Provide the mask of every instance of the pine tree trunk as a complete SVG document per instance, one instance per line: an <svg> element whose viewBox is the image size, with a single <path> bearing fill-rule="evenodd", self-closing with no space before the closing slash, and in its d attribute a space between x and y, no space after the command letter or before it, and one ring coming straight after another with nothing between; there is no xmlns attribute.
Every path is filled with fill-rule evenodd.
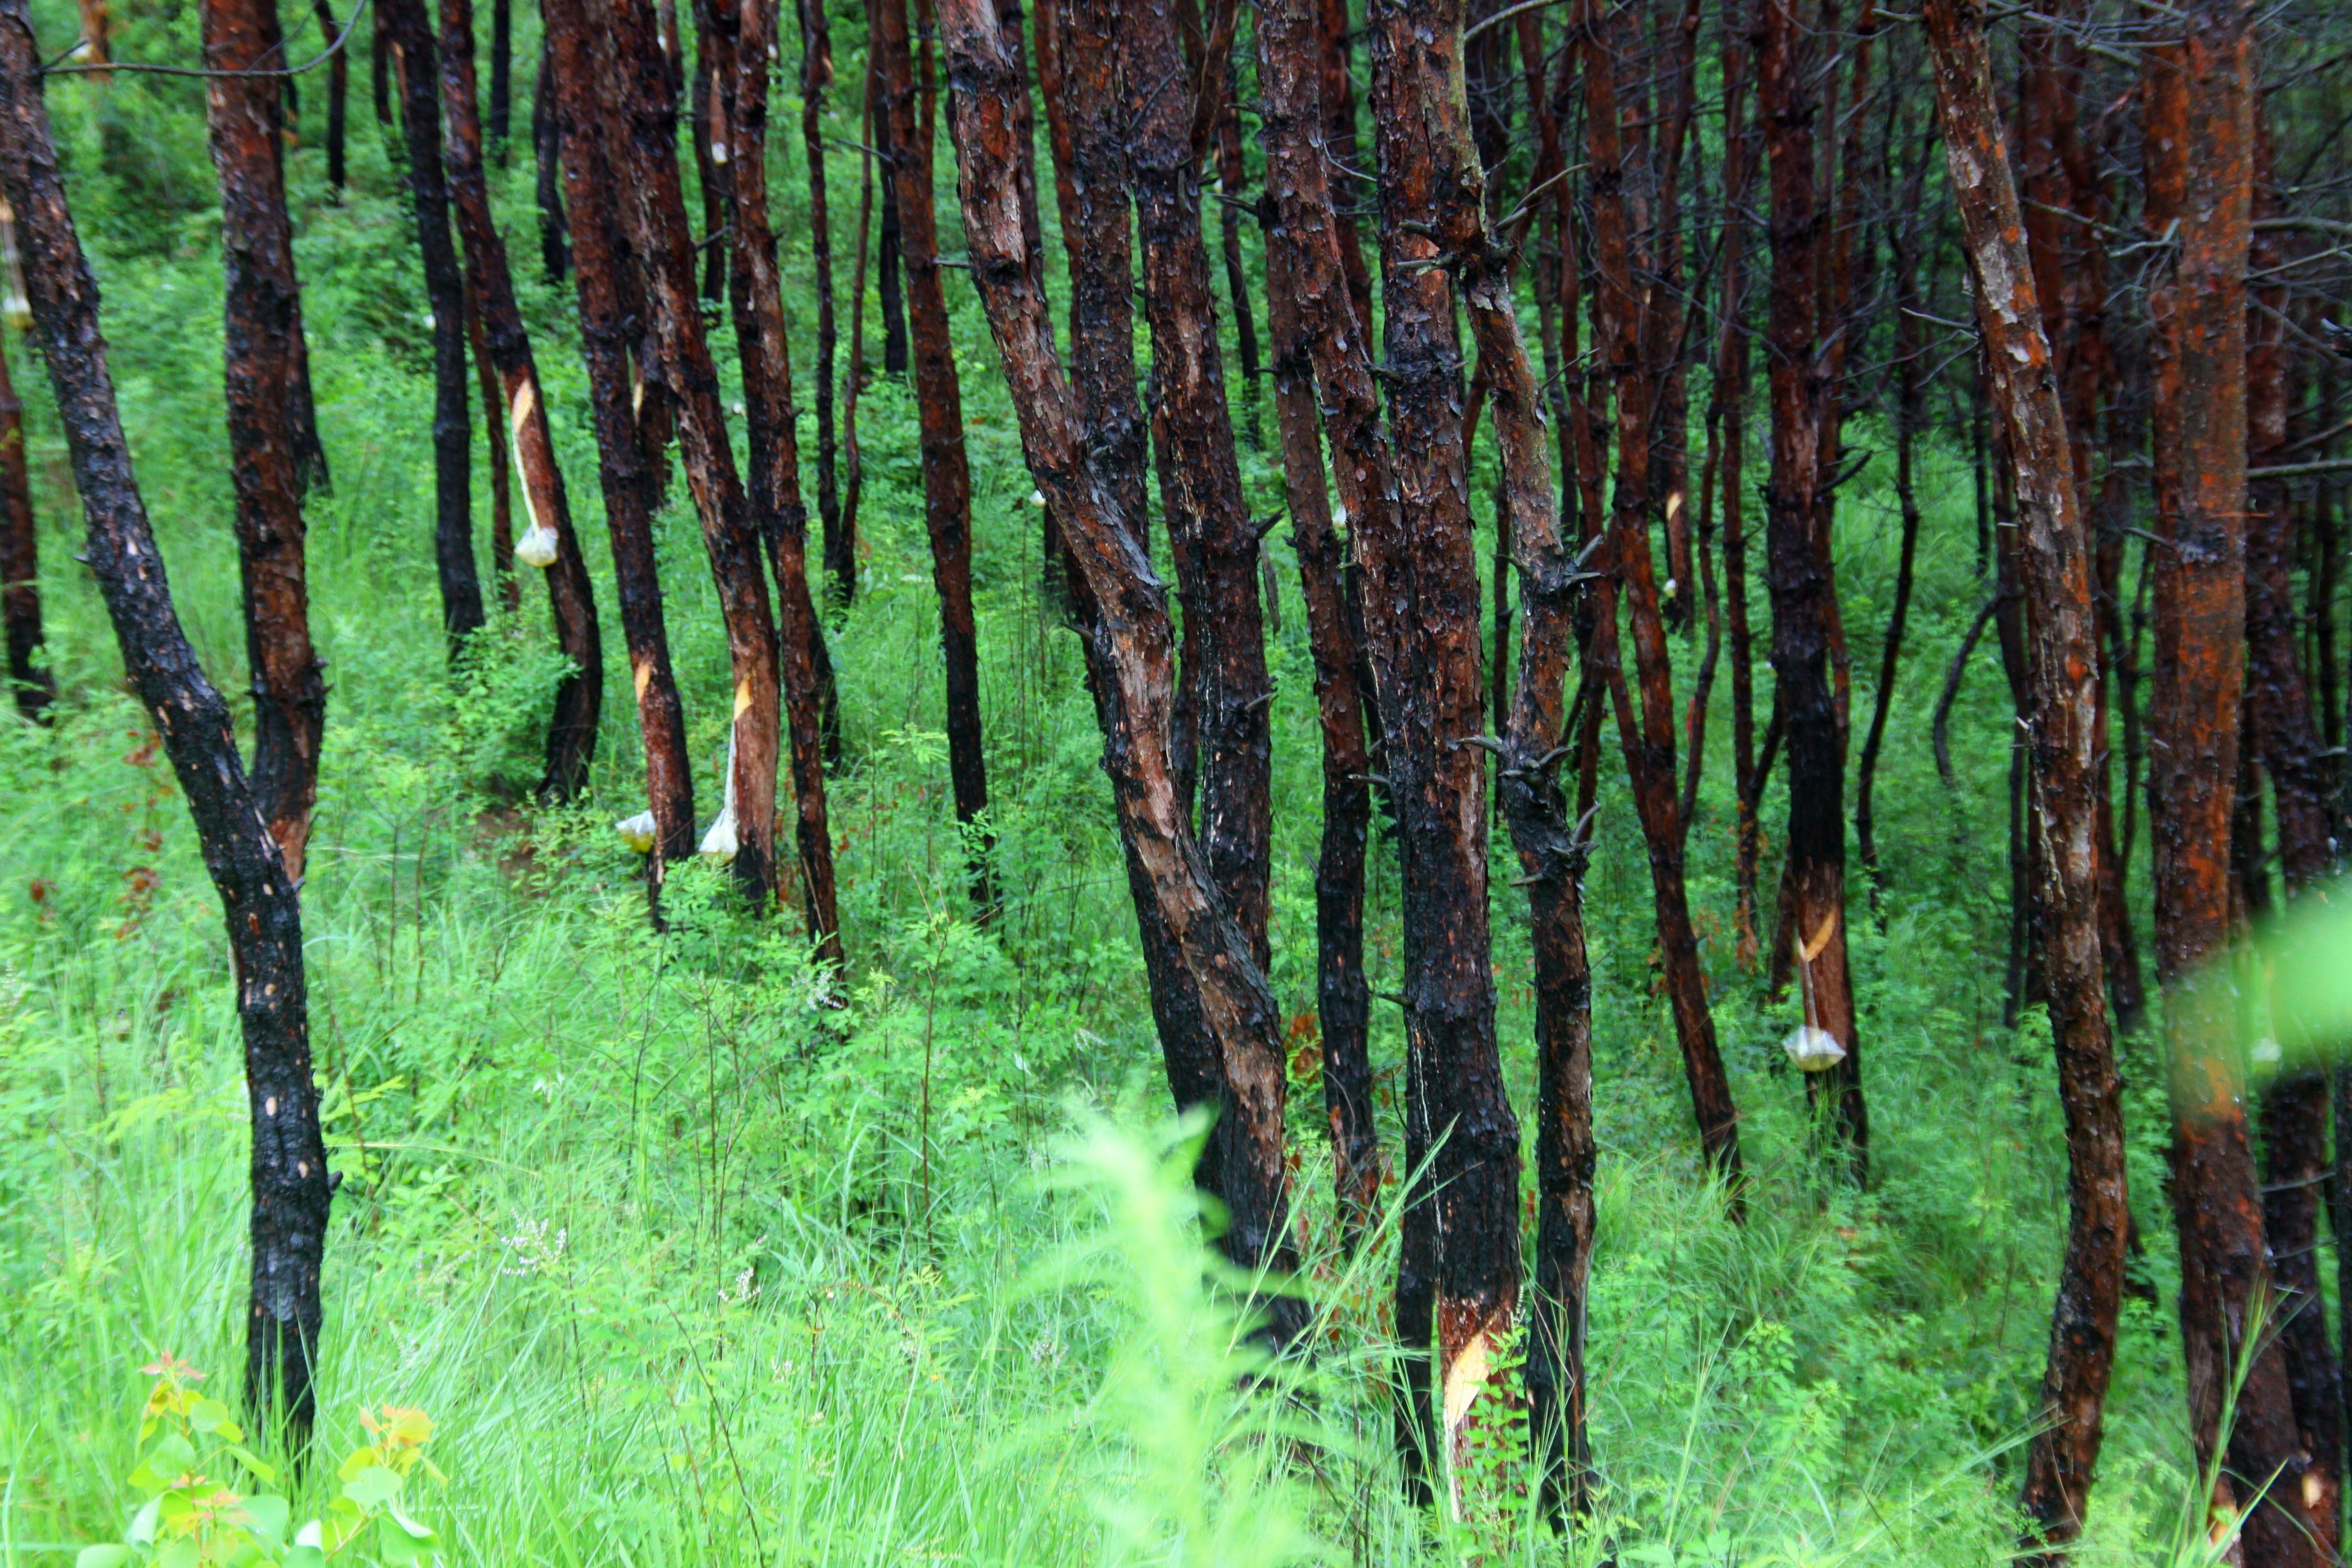
<svg viewBox="0 0 2352 1568"><path fill-rule="evenodd" d="M1318 1008L1326 1111L1331 1136L1343 1247L1351 1257L1372 1223L1382 1174L1368 1049L1370 996L1364 968L1362 919L1373 766L1358 668L1363 658L1361 616L1350 588L1347 542L1337 534L1327 486L1313 355L1316 329L1330 321L1309 303L1316 288L1334 283L1330 196L1321 153L1325 122L1317 16L1311 0L1275 0L1259 12L1257 47L1267 175L1265 240L1275 398L1294 545L1299 562L1322 742L1323 819L1316 877Z"/></svg>
<svg viewBox="0 0 2352 1568"><path fill-rule="evenodd" d="M580 220L574 260L583 342L597 441L601 486L614 567L615 585L644 742L648 803L656 823L648 879L656 897L669 866L683 863L696 849L693 783L682 706L671 662L651 526L656 491L638 426L628 361L632 340L622 280L639 262L627 247L611 149L617 131L607 85L617 79L602 31L587 26L582 0L545 0L568 205Z"/></svg>
<svg viewBox="0 0 2352 1568"><path fill-rule="evenodd" d="M625 199L625 231L644 271L646 303L656 329L664 383L675 402L681 455L721 605L733 679L731 790L735 829L734 876L752 910L765 915L777 897L775 814L779 753L780 679L778 646L758 535L730 447L715 369L699 313L695 261L676 153L676 94L655 11L647 0L623 0L612 16L610 37L617 68L612 80L618 119L613 173ZM581 24L594 27L583 6Z"/></svg>
<svg viewBox="0 0 2352 1568"><path fill-rule="evenodd" d="M229 706L207 679L180 625L131 464L100 326L98 294L69 213L37 72L41 59L24 0L0 0L0 186L17 217L29 299L71 458L88 529L84 557L101 591L131 685L162 736L223 905L246 1054L250 1123L250 1266L245 1400L257 1425L282 1423L290 1448L308 1441L316 1405L312 1376L321 1321L320 1279L331 1193L310 1060L305 969L298 885L264 824L263 808L240 763Z"/></svg>
<svg viewBox="0 0 2352 1568"><path fill-rule="evenodd" d="M276 78L215 76L207 92L209 141L222 198L226 285L224 364L247 660L255 705L255 752L248 783L291 879L299 886L315 797L326 698L324 676L311 642L296 404L299 392L301 312L278 147L283 121ZM201 12L206 65L215 71L247 71L283 47L274 0L207 0Z"/></svg>
<svg viewBox="0 0 2352 1568"><path fill-rule="evenodd" d="M17 712L28 721L45 722L56 696L55 676L47 664L38 576L37 521L32 507L22 417L23 405L13 384L4 353L0 353L0 619L5 621L10 681Z"/></svg>
<svg viewBox="0 0 2352 1568"><path fill-rule="evenodd" d="M474 62L471 0L441 0L440 73L443 86L445 162L470 269L478 282L485 347L499 381L514 469L531 525L555 534L556 556L546 575L558 645L573 668L558 682L539 793L543 802L568 802L585 787L598 732L604 673L601 634L586 565L572 523L567 489L555 455L541 381L515 294L507 255L492 217L482 153ZM543 55L542 77L552 78Z"/></svg>
<svg viewBox="0 0 2352 1568"><path fill-rule="evenodd" d="M2270 1291L2260 1195L2248 1137L2229 965L2231 826L2238 766L2244 613L2246 257L2250 237L2252 47L2245 0L2190 0L2177 32L2150 50L2144 84L2147 193L2144 214L2151 237L2173 236L2176 247L2151 277L2149 304L2154 328L2153 447L2158 546L2152 550L2157 645L2148 783L2158 980L2163 984L2174 1203L2184 1262L2180 1308L2191 1429L2200 1464L2219 1461L2223 1404L2242 1360L2246 1364L2214 1507L2249 1507L2242 1543L2249 1568L2317 1562L2302 1485L2305 1468L2284 1358L2274 1337L2256 1334L2249 1314Z"/></svg>
<svg viewBox="0 0 2352 1568"><path fill-rule="evenodd" d="M1626 168L1613 65L1623 48L1612 31L1621 22L1590 0L1583 8L1588 158L1597 281L1596 334L1616 393L1616 467L1610 538L1593 598L1590 656L1613 707L1647 851L1664 980L1704 1151L1738 1207L1741 1171L1736 1110L1720 1055L1687 900L1675 755L1676 721L1670 658L1649 541L1655 496L1651 471L1655 414L1675 345L1661 340L1660 322L1645 321L1629 219ZM1634 643L1639 705L1622 668L1616 605L1622 593Z"/></svg>
<svg viewBox="0 0 2352 1568"><path fill-rule="evenodd" d="M796 816L795 839L806 922L821 963L843 963L824 762L824 696L832 670L806 574L807 514L801 489L790 359L774 237L767 211L768 60L776 43L779 0L742 0L737 69L729 116L732 241L731 294L743 375L751 466L748 491L753 519L767 542L778 597L783 698Z"/></svg>
<svg viewBox="0 0 2352 1568"><path fill-rule="evenodd" d="M569 247L566 216L562 206L560 139L551 100L551 47L543 36L533 100L531 129L534 151L541 265L545 276L550 282L562 282L566 270Z"/></svg>
<svg viewBox="0 0 2352 1568"><path fill-rule="evenodd" d="M2091 553L2053 363L2003 138L1979 0L1929 0L1926 14L1950 179L1959 209L1996 408L2006 428L2017 511L2015 554L2027 622L2024 724L2031 758L2034 835L2042 843L2034 891L2068 1143L2070 1221L2042 1392L2044 1419L2029 1447L2021 1506L2032 1522L2024 1548L2054 1560L2080 1532L2098 1454L2114 1352L2129 1225L2121 1099L2106 1011L2099 930L2095 787L2097 638Z"/></svg>
<svg viewBox="0 0 2352 1568"><path fill-rule="evenodd" d="M835 563L843 551L835 420L835 384L838 335L823 116L835 73L824 0L797 0L802 37L802 141L806 171L811 254L816 300L817 360L814 392L817 440L817 492L824 561L837 593L844 575ZM831 728L837 750L837 723Z"/></svg>
<svg viewBox="0 0 2352 1568"><path fill-rule="evenodd" d="M1807 1077L1811 1099L1827 1101L1855 1181L1867 1178L1868 1131L1845 939L1843 773L1843 727L1831 667L1841 642L1822 486L1834 461L1825 405L1829 395L1820 347L1822 217L1816 194L1814 122L1818 76L1806 42L1805 0L1763 0L1758 79L1769 163L1773 263L1766 338L1771 415L1771 474L1767 490L1768 578L1774 615L1772 662L1788 762L1790 805L1783 888L1787 940L1811 948L1808 1022L1835 1037L1847 1053L1832 1069Z"/></svg>
<svg viewBox="0 0 2352 1568"><path fill-rule="evenodd" d="M326 47L336 48L329 66L328 114L326 145L329 184L332 199L340 201L346 184L346 142L349 61L349 48L335 47L341 42L344 26L337 21L329 0L316 0L315 9Z"/></svg>
<svg viewBox="0 0 2352 1568"><path fill-rule="evenodd" d="M436 400L433 427L436 510L436 547L445 630L453 659L469 636L484 624L484 609L471 536L469 424L466 363L464 284L449 220L448 195L441 156L437 49L422 0L379 0L378 12L399 79L407 174L432 317Z"/></svg>
<svg viewBox="0 0 2352 1568"><path fill-rule="evenodd" d="M1164 596L1119 498L1139 485L1140 475L1115 477L1059 364L1050 321L1026 246L1015 146L1024 85L989 0L941 0L938 13L956 87L950 100L971 263L1010 388L1029 469L1059 521L1077 571L1080 626L1090 647L1090 675L1141 925L1151 991L1172 1079L1206 1076L1219 1087L1220 1114L1213 1135L1230 1223L1222 1242L1228 1256L1253 1268L1295 1268L1282 1134L1284 1073L1279 1012L1240 927L1219 900L1178 800L1169 747L1173 647ZM1264 1303L1276 1343L1288 1343L1306 1325L1300 1302L1277 1297Z"/></svg>
<svg viewBox="0 0 2352 1568"><path fill-rule="evenodd" d="M896 194L920 430L926 524L930 539L934 585L940 603L950 782L957 822L970 837L969 888L975 908L984 919L996 904L991 861L994 838L985 821L988 805L972 589L971 483L961 400L938 259L930 123L919 111L904 0L877 0L880 88L877 119L890 126L891 184Z"/></svg>

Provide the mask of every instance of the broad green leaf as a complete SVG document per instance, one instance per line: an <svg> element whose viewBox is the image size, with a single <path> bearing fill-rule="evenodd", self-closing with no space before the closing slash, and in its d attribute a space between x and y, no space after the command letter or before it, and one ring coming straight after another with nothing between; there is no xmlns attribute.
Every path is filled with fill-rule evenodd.
<svg viewBox="0 0 2352 1568"><path fill-rule="evenodd" d="M383 1508L399 1494L401 1479L393 1470L376 1465L346 1480L342 1489L344 1497L364 1508L372 1510Z"/></svg>
<svg viewBox="0 0 2352 1568"><path fill-rule="evenodd" d="M161 1512L161 1497L151 1499L134 1517L125 1537L126 1542L133 1545L152 1545L154 1542Z"/></svg>
<svg viewBox="0 0 2352 1568"><path fill-rule="evenodd" d="M121 1568L131 1561L132 1554L129 1547L120 1544L102 1544L83 1549L77 1556L76 1568Z"/></svg>
<svg viewBox="0 0 2352 1568"><path fill-rule="evenodd" d="M247 1498L242 1505L254 1531L265 1536L273 1544L282 1540L290 1518L290 1506L285 1499L271 1495L262 1495Z"/></svg>
<svg viewBox="0 0 2352 1568"><path fill-rule="evenodd" d="M406 1564L416 1563L421 1553L418 1545L388 1516L379 1520L376 1532L376 1552L385 1563Z"/></svg>
<svg viewBox="0 0 2352 1568"><path fill-rule="evenodd" d="M231 1409L223 1402L198 1394L192 1399L189 1411L190 1423L197 1431L218 1436L230 1442L241 1441L243 1435L241 1427L235 1422Z"/></svg>
<svg viewBox="0 0 2352 1568"><path fill-rule="evenodd" d="M258 1481L265 1485L275 1484L278 1474L275 1468L244 1447L233 1442L223 1445L226 1451Z"/></svg>
<svg viewBox="0 0 2352 1568"><path fill-rule="evenodd" d="M194 1539L180 1538L166 1542L159 1549L156 1561L159 1568L198 1568L201 1562L201 1551Z"/></svg>
<svg viewBox="0 0 2352 1568"><path fill-rule="evenodd" d="M396 1503L387 1504L386 1512L388 1518L413 1539L422 1542L428 1542L434 1539L434 1532L404 1513Z"/></svg>
<svg viewBox="0 0 2352 1568"><path fill-rule="evenodd" d="M328 1559L315 1542L299 1543L288 1552L282 1559L281 1568L324 1568Z"/></svg>

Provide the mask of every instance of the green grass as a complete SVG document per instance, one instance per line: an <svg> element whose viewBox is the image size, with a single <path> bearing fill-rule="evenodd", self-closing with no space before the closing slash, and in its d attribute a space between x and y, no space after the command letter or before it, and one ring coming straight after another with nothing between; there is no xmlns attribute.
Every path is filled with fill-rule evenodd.
<svg viewBox="0 0 2352 1568"><path fill-rule="evenodd" d="M608 706L589 805L555 814L520 806L556 668L535 583L456 683L443 668L431 563L426 348L404 217L355 70L352 199L328 206L317 151L294 155L307 309L335 490L310 507L314 623L332 685L319 824L305 895L317 1068L341 1187L331 1237L320 1421L334 1452L356 1440L362 1404L427 1407L446 1485L419 1499L460 1562L509 1564L1595 1562L1671 1563L1997 1563L2011 1548L2015 1458L2031 1421L2063 1213L2063 1158L2044 1025L2001 1027L2007 697L1988 653L1959 705L1956 796L1935 779L1925 731L1943 665L1979 599L1964 466L1929 451L1920 591L1880 788L1885 900L1853 923L1876 1178L1866 1196L1842 1190L1810 1155L1803 1092L1777 1044L1794 1019L1732 962L1727 679L1719 683L1691 886L1757 1184L1748 1227L1729 1227L1702 1180L1669 1019L1652 984L1648 873L1612 744L1590 900L1601 1167L1591 1330L1601 1517L1566 1549L1530 1526L1510 1462L1465 1478L1459 1520L1413 1514L1396 1500L1380 1351L1392 1243L1348 1268L1335 1261L1318 1087L1297 1083L1293 1118L1323 1338L1312 1364L1254 1381L1204 1258L1173 1142L1076 650L1038 598L1030 486L971 298L954 293L972 435L983 681L1005 920L985 933L967 923L947 786L911 397L886 380L865 399L866 592L833 629L849 759L831 785L852 964L845 1009L819 1008L793 918L755 931L728 914L713 873L681 873L671 936L650 934L634 862L608 828L642 801L579 366L560 290L523 279L558 437L606 616ZM77 518L55 421L20 339L8 345L27 399L52 649L68 697L54 731L0 725L0 1564L45 1563L122 1528L144 1361L170 1349L234 1384L244 1289L241 1064L216 903L74 546ZM218 680L235 689L241 656L218 375L219 272L195 94L142 78L53 91L102 280L125 416L185 623ZM2189 1460L2170 1307L2130 1301L2085 1563L2166 1561ZM1278 531L1275 985L1288 1012L1310 1013L1318 763L1296 564ZM672 634L709 816L728 712L724 644L693 520L675 500L658 525ZM1893 579L1895 523L1879 461L1841 512L1841 582L1863 721ZM1513 1102L1532 1096L1528 950L1507 869L1497 878L1496 969ZM2130 1054L2133 1176L2153 1282L2170 1301L2155 1074ZM1398 973L1394 858L1375 853L1368 962L1381 990ZM1402 1040L1387 1016L1373 1040L1386 1116ZM805 267L797 178L779 181L790 263ZM1259 512L1279 504L1271 455L1244 452ZM527 156L505 191L514 233L529 232ZM136 21L122 53L167 58L162 24ZM836 213L854 212L855 164L835 166Z"/></svg>

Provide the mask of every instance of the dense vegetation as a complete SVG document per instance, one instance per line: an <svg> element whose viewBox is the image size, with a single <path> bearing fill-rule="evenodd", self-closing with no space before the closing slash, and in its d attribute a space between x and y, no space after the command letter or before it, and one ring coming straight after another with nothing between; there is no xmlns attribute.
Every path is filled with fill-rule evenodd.
<svg viewBox="0 0 2352 1568"><path fill-rule="evenodd" d="M1739 941L1731 689L1715 685L1686 874L1702 971L1738 1112L1745 1222L1734 1223L1687 1101L1657 937L1650 859L1613 744L1603 747L1584 892L1599 1153L1590 1305L1591 1440L1598 1489L1556 1537L1528 1476L1517 1359L1500 1348L1496 1415L1422 1510L1399 1487L1389 1384L1404 1054L1402 929L1393 826L1379 817L1366 874L1376 1119L1391 1167L1382 1225L1350 1258L1334 1207L1317 1021L1316 868L1323 763L1301 577L1286 531L1268 534L1265 656L1273 678L1269 981L1286 1023L1289 1147L1312 1349L1269 1364L1249 1288L1204 1242L1191 1142L1203 1119L1171 1120L1102 742L982 304L961 273L947 274L971 479L985 834L959 824L950 785L918 405L910 378L877 372L858 402L864 491L854 602L827 606L840 752L827 768L844 963L820 962L794 898L748 912L714 861L672 865L649 921L646 864L613 830L646 801L630 664L608 622L606 694L585 787L550 800L541 783L559 685L542 574L450 660L434 582L433 321L395 121L379 124L354 74L344 188L331 192L320 73L301 77L285 166L320 440L333 468L306 501L310 633L326 666L328 716L300 900L320 1118L339 1185L326 1248L319 1452L395 1452L383 1405L430 1412L434 1473L405 1483L452 1563L1568 1561L1751 1564L2003 1561L2065 1237L2067 1150L2044 1011L2019 1003L2012 731L1999 653L1979 640L1991 564L1979 541L1983 458L1963 422L1918 436L1916 576L1878 767L1874 882L1856 866L1847 905L1856 1026L1868 1043L1868 1181L1857 1186L1832 1110L1818 1114L1783 1038L1811 1014ZM139 1501L140 1405L168 1352L226 1401L245 1350L245 1058L219 900L89 573L65 434L27 336L6 333L24 400L47 661L59 698L44 721L0 723L0 1563L118 1539ZM74 206L102 296L124 426L188 636L250 721L226 421L219 195L205 142L205 82L152 75L51 77L46 89ZM2203 1561L2206 1494L2185 1416L2159 1048L2146 1032L2119 1033L2135 1236L2084 1563ZM596 603L615 604L571 281L535 265L537 171L521 115L489 173ZM706 823L728 767L736 684L704 541L687 486L675 483L653 521L668 636ZM1877 699L1903 510L1889 460L1864 465L1837 492L1834 571L1858 721ZM1508 833L1488 847L1504 1083L1530 1129L1537 1095L1530 952ZM814 341L808 225L799 145L778 134L771 200L795 345ZM195 21L184 6L124 3L113 14L116 59L186 63ZM855 92L827 106L837 270L858 191L863 140ZM1251 515L1285 509L1271 435L1238 445ZM1481 447L1470 475L1479 560L1493 559L1498 474ZM1853 448L1890 450L1893 410L1866 386L1846 416ZM318 1460L280 1479L307 1519L337 1494L338 1471ZM1948 664L1975 648L1949 716L1948 776L1928 742ZM1670 643L1675 692L1720 657L1704 626ZM951 150L940 147L940 251L962 253ZM536 20L520 18L519 106L539 59ZM1781 855L1785 767L1757 814ZM1049 201L1046 293L1071 298ZM730 333L709 337L730 399L741 369ZM39 37L61 45L69 8L34 8ZM776 124L798 123L793 72L776 82ZM968 865L987 866L993 903L976 911ZM863 76L863 47L841 47L837 81ZM865 11L835 7L842 39L863 36ZM1759 627L1770 624L1761 572L1748 586ZM1930 302L1958 314L1958 266Z"/></svg>

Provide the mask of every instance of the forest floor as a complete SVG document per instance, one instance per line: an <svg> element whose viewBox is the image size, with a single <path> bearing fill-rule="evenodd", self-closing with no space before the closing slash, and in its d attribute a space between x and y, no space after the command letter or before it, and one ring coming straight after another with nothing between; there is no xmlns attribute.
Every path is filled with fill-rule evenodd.
<svg viewBox="0 0 2352 1568"><path fill-rule="evenodd" d="M971 429L982 665L1003 920L974 928L946 795L940 686L909 395L878 377L860 410L867 473L861 595L833 626L846 755L831 785L851 966L827 1007L792 917L757 928L727 912L718 874L690 867L672 885L670 934L651 932L636 862L610 827L643 801L578 359L557 289L533 282L527 306L605 619L606 703L590 804L566 812L524 807L556 661L536 581L454 681L444 664L432 574L426 331L407 222L370 125L344 206L323 203L315 153L294 159L306 305L333 489L310 507L314 626L332 684L317 830L304 893L316 1067L340 1188L328 1249L320 1426L340 1453L367 1405L425 1407L444 1482L416 1497L462 1563L990 1563L1554 1561L1499 1425L1450 1507L1418 1514L1398 1501L1378 1352L1394 1245L1337 1263L1312 1022L1312 888L1320 771L1297 565L1278 531L1275 988L1296 1022L1292 1126L1322 1332L1304 1398L1282 1405L1236 1391L1230 1322L1203 1285L1076 648L1038 594L1036 513L972 300L953 287ZM2014 1542L2014 1468L2032 1419L2064 1214L2063 1145L2045 1024L2006 1026L2008 698L1992 648L1980 648L1953 719L1958 792L1937 781L1927 731L1946 664L1984 595L1966 455L1929 451L1919 590L1881 786L1883 894L1853 906L1874 1181L1857 1194L1811 1153L1803 1088L1780 1050L1798 1004L1770 1005L1734 953L1728 679L1717 681L1691 883L1756 1187L1741 1229L1703 1181L1669 1019L1654 985L1648 876L1612 738L1590 884L1601 1167L1591 1334L1601 1509L1567 1559L1658 1563L1997 1563ZM9 342L27 412L51 647L67 697L54 729L0 728L0 1563L37 1563L121 1531L146 1362L169 1350L233 1389L241 1359L246 1154L240 1053L217 906L167 767L130 697L86 572L60 436L21 338ZM218 367L220 274L200 135L179 134L85 187L128 426L184 620L217 680L236 689L242 656ZM2142 1042L2126 1048L2143 1294L2129 1299L2084 1563L2171 1560L2188 1466L2156 1073ZM658 525L669 618L709 816L729 710L721 631L692 517L676 493ZM1895 515L1882 458L1841 497L1839 571L1861 729L1895 576ZM1524 1116L1533 1079L1525 922L1497 834L1496 968L1509 1085ZM59 110L70 156L92 166L152 112L190 113L187 84L161 83L108 111ZM1368 945L1375 991L1396 989L1396 868L1375 846ZM1372 1041L1393 1159L1400 1027L1385 1008ZM1280 491L1272 453L1244 450L1261 513ZM1768 800L1768 879L1786 796ZM1676 645L1682 691L1699 660L1697 638Z"/></svg>

